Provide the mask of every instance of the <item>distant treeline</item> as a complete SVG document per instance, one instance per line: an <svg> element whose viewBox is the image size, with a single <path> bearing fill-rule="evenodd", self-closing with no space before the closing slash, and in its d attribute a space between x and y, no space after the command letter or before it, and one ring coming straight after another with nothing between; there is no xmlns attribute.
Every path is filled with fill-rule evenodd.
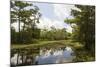
<svg viewBox="0 0 100 67"><path fill-rule="evenodd" d="M41 29L43 30L36 28L30 31L29 30L23 31L20 32L20 43L24 43L22 44L29 43L33 43L39 40L67 40L71 35L71 33L68 33L65 28L61 29L57 29L53 27L52 26L51 30L45 29ZM11 40L12 38L11 42L13 43L17 43L15 44L19 43L19 32L16 32L15 29L11 28Z"/></svg>

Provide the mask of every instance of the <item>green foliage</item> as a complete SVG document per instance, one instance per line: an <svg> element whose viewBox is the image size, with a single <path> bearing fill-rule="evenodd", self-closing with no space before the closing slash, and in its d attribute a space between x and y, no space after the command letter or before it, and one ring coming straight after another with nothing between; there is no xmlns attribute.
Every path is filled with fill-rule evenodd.
<svg viewBox="0 0 100 67"><path fill-rule="evenodd" d="M41 13L39 12L39 8L36 6L35 6L32 4L28 2L20 1L11 1L11 24L18 22L18 28L19 28L18 32L14 31L11 30L11 34L12 38L11 41L12 39L12 43L19 43L25 44L28 43L32 43L32 40L35 39L39 38L39 37L40 33L39 35L40 31L38 28L37 30L36 23L39 23L39 18L41 17ZM34 8L27 9L27 7L32 7ZM23 23L22 30L21 28L21 24ZM31 18L32 17L34 18ZM13 41L14 39L14 42Z"/></svg>
<svg viewBox="0 0 100 67"><path fill-rule="evenodd" d="M79 18L76 18L72 19L65 19L64 22L67 22L69 24L80 22L80 19Z"/></svg>
<svg viewBox="0 0 100 67"><path fill-rule="evenodd" d="M67 32L65 28L63 29L57 29L53 27L51 27L51 30L42 30L40 35L41 39L50 40L63 40L68 38Z"/></svg>
<svg viewBox="0 0 100 67"><path fill-rule="evenodd" d="M39 39L40 37L40 29L36 28L33 28L32 31L33 31L32 34L33 39Z"/></svg>
<svg viewBox="0 0 100 67"><path fill-rule="evenodd" d="M72 9L71 14L71 15L75 17L72 19L66 19L65 22L67 22L69 24L75 24L73 27L73 34L72 34L74 39L75 39L85 45L85 48L91 52L92 52L93 56L95 52L95 6L86 6L76 5L74 6L80 10L78 10Z"/></svg>
<svg viewBox="0 0 100 67"><path fill-rule="evenodd" d="M26 31L24 31L20 32L21 35L20 40L22 44L25 44L32 43L32 34L31 33Z"/></svg>
<svg viewBox="0 0 100 67"><path fill-rule="evenodd" d="M15 4L14 5L18 7L20 8L18 9L22 9L28 6L32 6L33 5L26 2L19 1L15 1Z"/></svg>
<svg viewBox="0 0 100 67"><path fill-rule="evenodd" d="M84 49L80 48L78 49L76 49L75 52L76 58L72 61L77 62L86 62L91 61L95 61L95 57L91 55L92 54L88 51Z"/></svg>
<svg viewBox="0 0 100 67"><path fill-rule="evenodd" d="M11 28L11 43L17 43L18 39L18 33L14 31L16 30L12 27Z"/></svg>

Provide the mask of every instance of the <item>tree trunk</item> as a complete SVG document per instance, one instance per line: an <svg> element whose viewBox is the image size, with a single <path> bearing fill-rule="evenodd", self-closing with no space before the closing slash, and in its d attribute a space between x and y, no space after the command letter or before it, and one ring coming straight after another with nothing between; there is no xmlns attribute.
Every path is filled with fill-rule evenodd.
<svg viewBox="0 0 100 67"><path fill-rule="evenodd" d="M18 19L19 25L18 26L19 30L18 28L19 32L19 36L18 41L20 43L21 42L20 39L20 16L19 14ZM19 10L20 12L20 9Z"/></svg>

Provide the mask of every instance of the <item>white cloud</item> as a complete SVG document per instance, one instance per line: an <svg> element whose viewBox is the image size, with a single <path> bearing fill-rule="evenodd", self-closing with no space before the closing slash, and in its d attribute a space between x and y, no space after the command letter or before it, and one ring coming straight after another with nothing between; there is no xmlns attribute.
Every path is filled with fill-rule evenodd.
<svg viewBox="0 0 100 67"><path fill-rule="evenodd" d="M38 28L44 29L45 28L50 29L50 27L54 26L55 28L59 28L59 29L63 28L67 28L67 24L66 26L64 26L65 24L60 21L56 20L52 20L48 18L44 17L41 19L40 18L40 22L41 23L37 24Z"/></svg>
<svg viewBox="0 0 100 67"><path fill-rule="evenodd" d="M15 28L17 32L18 30L18 23L17 22L10 25Z"/></svg>
<svg viewBox="0 0 100 67"><path fill-rule="evenodd" d="M45 28L50 29L51 26L55 26L53 27L58 28L60 29L63 28L67 28L68 33L69 32L72 32L72 30L71 26L66 24L65 22L64 24L64 19L67 17L72 18L70 15L71 9L74 8L74 5L70 5L60 4L53 4L52 6L54 7L53 11L55 12L53 14L55 15L51 15L55 18L54 19L43 16L42 17L40 20L40 23L36 25L40 28L43 29Z"/></svg>
<svg viewBox="0 0 100 67"><path fill-rule="evenodd" d="M69 25L67 25L67 32L73 33L72 32L72 27Z"/></svg>
<svg viewBox="0 0 100 67"><path fill-rule="evenodd" d="M62 20L67 17L71 18L73 16L70 15L72 7L73 8L75 8L74 5L70 5L62 4L54 4L54 11L56 15L57 18L58 16L60 20Z"/></svg>
<svg viewBox="0 0 100 67"><path fill-rule="evenodd" d="M43 28L51 29L49 28L53 25L52 21L48 18L44 17L40 19L40 23L36 25L39 27L37 28L45 29Z"/></svg>

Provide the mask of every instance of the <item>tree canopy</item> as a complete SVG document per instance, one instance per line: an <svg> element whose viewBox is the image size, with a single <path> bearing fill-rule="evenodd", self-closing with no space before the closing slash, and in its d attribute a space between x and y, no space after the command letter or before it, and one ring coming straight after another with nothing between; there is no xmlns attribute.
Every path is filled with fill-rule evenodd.
<svg viewBox="0 0 100 67"><path fill-rule="evenodd" d="M74 6L80 10L78 10L72 9L71 14L74 18L72 19L66 19L65 22L69 24L76 24L74 25L73 26L73 38L77 40L83 44L84 44L86 49L88 49L88 50L93 52L94 55L95 47L95 6L86 6L80 5L76 5Z"/></svg>
<svg viewBox="0 0 100 67"><path fill-rule="evenodd" d="M23 43L28 41L31 42L32 38L32 36L38 36L33 34L34 30L34 29L38 29L36 27L36 23L39 23L39 18L41 17L41 13L39 12L39 8L31 3L27 2L19 1L11 1L11 24L19 22L18 23L18 27L19 29L17 33L16 31L17 34L16 35L17 37L12 39L12 41L17 41L19 43ZM12 34L12 36L16 34L12 33L11 36ZM39 33L39 31L35 31L37 30L34 31ZM28 8L26 7L30 7L30 9ZM22 26L23 29L21 29ZM17 40L13 40L16 39L17 38ZM22 24L23 22L23 26ZM11 28L12 30L12 27Z"/></svg>

